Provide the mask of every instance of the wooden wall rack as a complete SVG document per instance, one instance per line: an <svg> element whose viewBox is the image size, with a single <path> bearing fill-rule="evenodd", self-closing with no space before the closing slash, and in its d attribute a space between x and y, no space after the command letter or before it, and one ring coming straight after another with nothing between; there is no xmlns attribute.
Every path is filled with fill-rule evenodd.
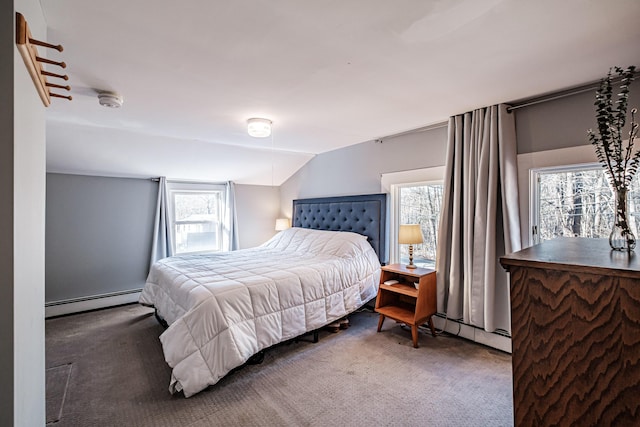
<svg viewBox="0 0 640 427"><path fill-rule="evenodd" d="M51 92L49 88L63 89L67 91L71 90L71 86L52 83L47 81L47 76L61 79L67 81L69 76L51 72L44 69L43 64L48 64L60 67L64 69L66 65L65 63L52 60L39 56L37 46L53 49L62 52L64 48L60 45L54 45L34 39L33 39L26 20L22 14L16 12L16 44L41 99L46 108L51 104L51 97L64 98L68 100L72 100L72 96L68 95L63 95Z"/></svg>

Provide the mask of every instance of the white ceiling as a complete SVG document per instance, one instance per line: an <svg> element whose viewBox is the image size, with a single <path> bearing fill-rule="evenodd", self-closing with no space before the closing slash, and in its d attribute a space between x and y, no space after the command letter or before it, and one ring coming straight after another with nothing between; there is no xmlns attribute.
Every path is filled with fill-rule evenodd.
<svg viewBox="0 0 640 427"><path fill-rule="evenodd" d="M599 80L611 66L640 65L640 0L312 0L182 0L131 1L41 0L47 23L49 42L63 44L64 53L48 52L50 58L67 62L73 101L55 99L47 112L47 159L48 171L121 176L158 176L215 181L230 180L246 184L279 185L316 154L444 121L448 116L495 103L512 101ZM246 135L246 119L257 116L274 120L274 138L256 139ZM118 110L99 106L97 92L109 90L123 94L125 104Z"/></svg>

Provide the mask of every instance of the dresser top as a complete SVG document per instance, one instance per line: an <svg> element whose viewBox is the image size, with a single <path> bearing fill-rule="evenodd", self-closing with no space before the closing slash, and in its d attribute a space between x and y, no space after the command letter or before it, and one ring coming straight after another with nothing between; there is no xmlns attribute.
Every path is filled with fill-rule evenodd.
<svg viewBox="0 0 640 427"><path fill-rule="evenodd" d="M634 252L629 253L611 250L607 239L575 238L564 237L546 241L542 243L502 257L499 261L507 271L513 266L519 266L607 275L615 275L640 279L640 253Z"/></svg>

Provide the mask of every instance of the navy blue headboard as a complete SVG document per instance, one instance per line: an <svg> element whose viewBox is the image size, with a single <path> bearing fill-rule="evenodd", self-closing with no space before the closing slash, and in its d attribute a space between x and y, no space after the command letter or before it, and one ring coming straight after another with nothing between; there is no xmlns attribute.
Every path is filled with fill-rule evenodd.
<svg viewBox="0 0 640 427"><path fill-rule="evenodd" d="M365 235L378 256L382 265L386 265L386 213L387 207L386 202L387 194L377 194L303 199L293 200L293 216L292 225L296 227L335 231L350 231Z"/></svg>

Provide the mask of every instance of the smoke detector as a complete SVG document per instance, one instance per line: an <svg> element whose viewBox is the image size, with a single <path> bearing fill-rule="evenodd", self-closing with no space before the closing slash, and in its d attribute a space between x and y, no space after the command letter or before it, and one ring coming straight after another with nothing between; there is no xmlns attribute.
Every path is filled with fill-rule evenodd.
<svg viewBox="0 0 640 427"><path fill-rule="evenodd" d="M117 93L111 92L102 92L98 94L98 98L100 105L111 108L120 108L123 103L123 97Z"/></svg>

